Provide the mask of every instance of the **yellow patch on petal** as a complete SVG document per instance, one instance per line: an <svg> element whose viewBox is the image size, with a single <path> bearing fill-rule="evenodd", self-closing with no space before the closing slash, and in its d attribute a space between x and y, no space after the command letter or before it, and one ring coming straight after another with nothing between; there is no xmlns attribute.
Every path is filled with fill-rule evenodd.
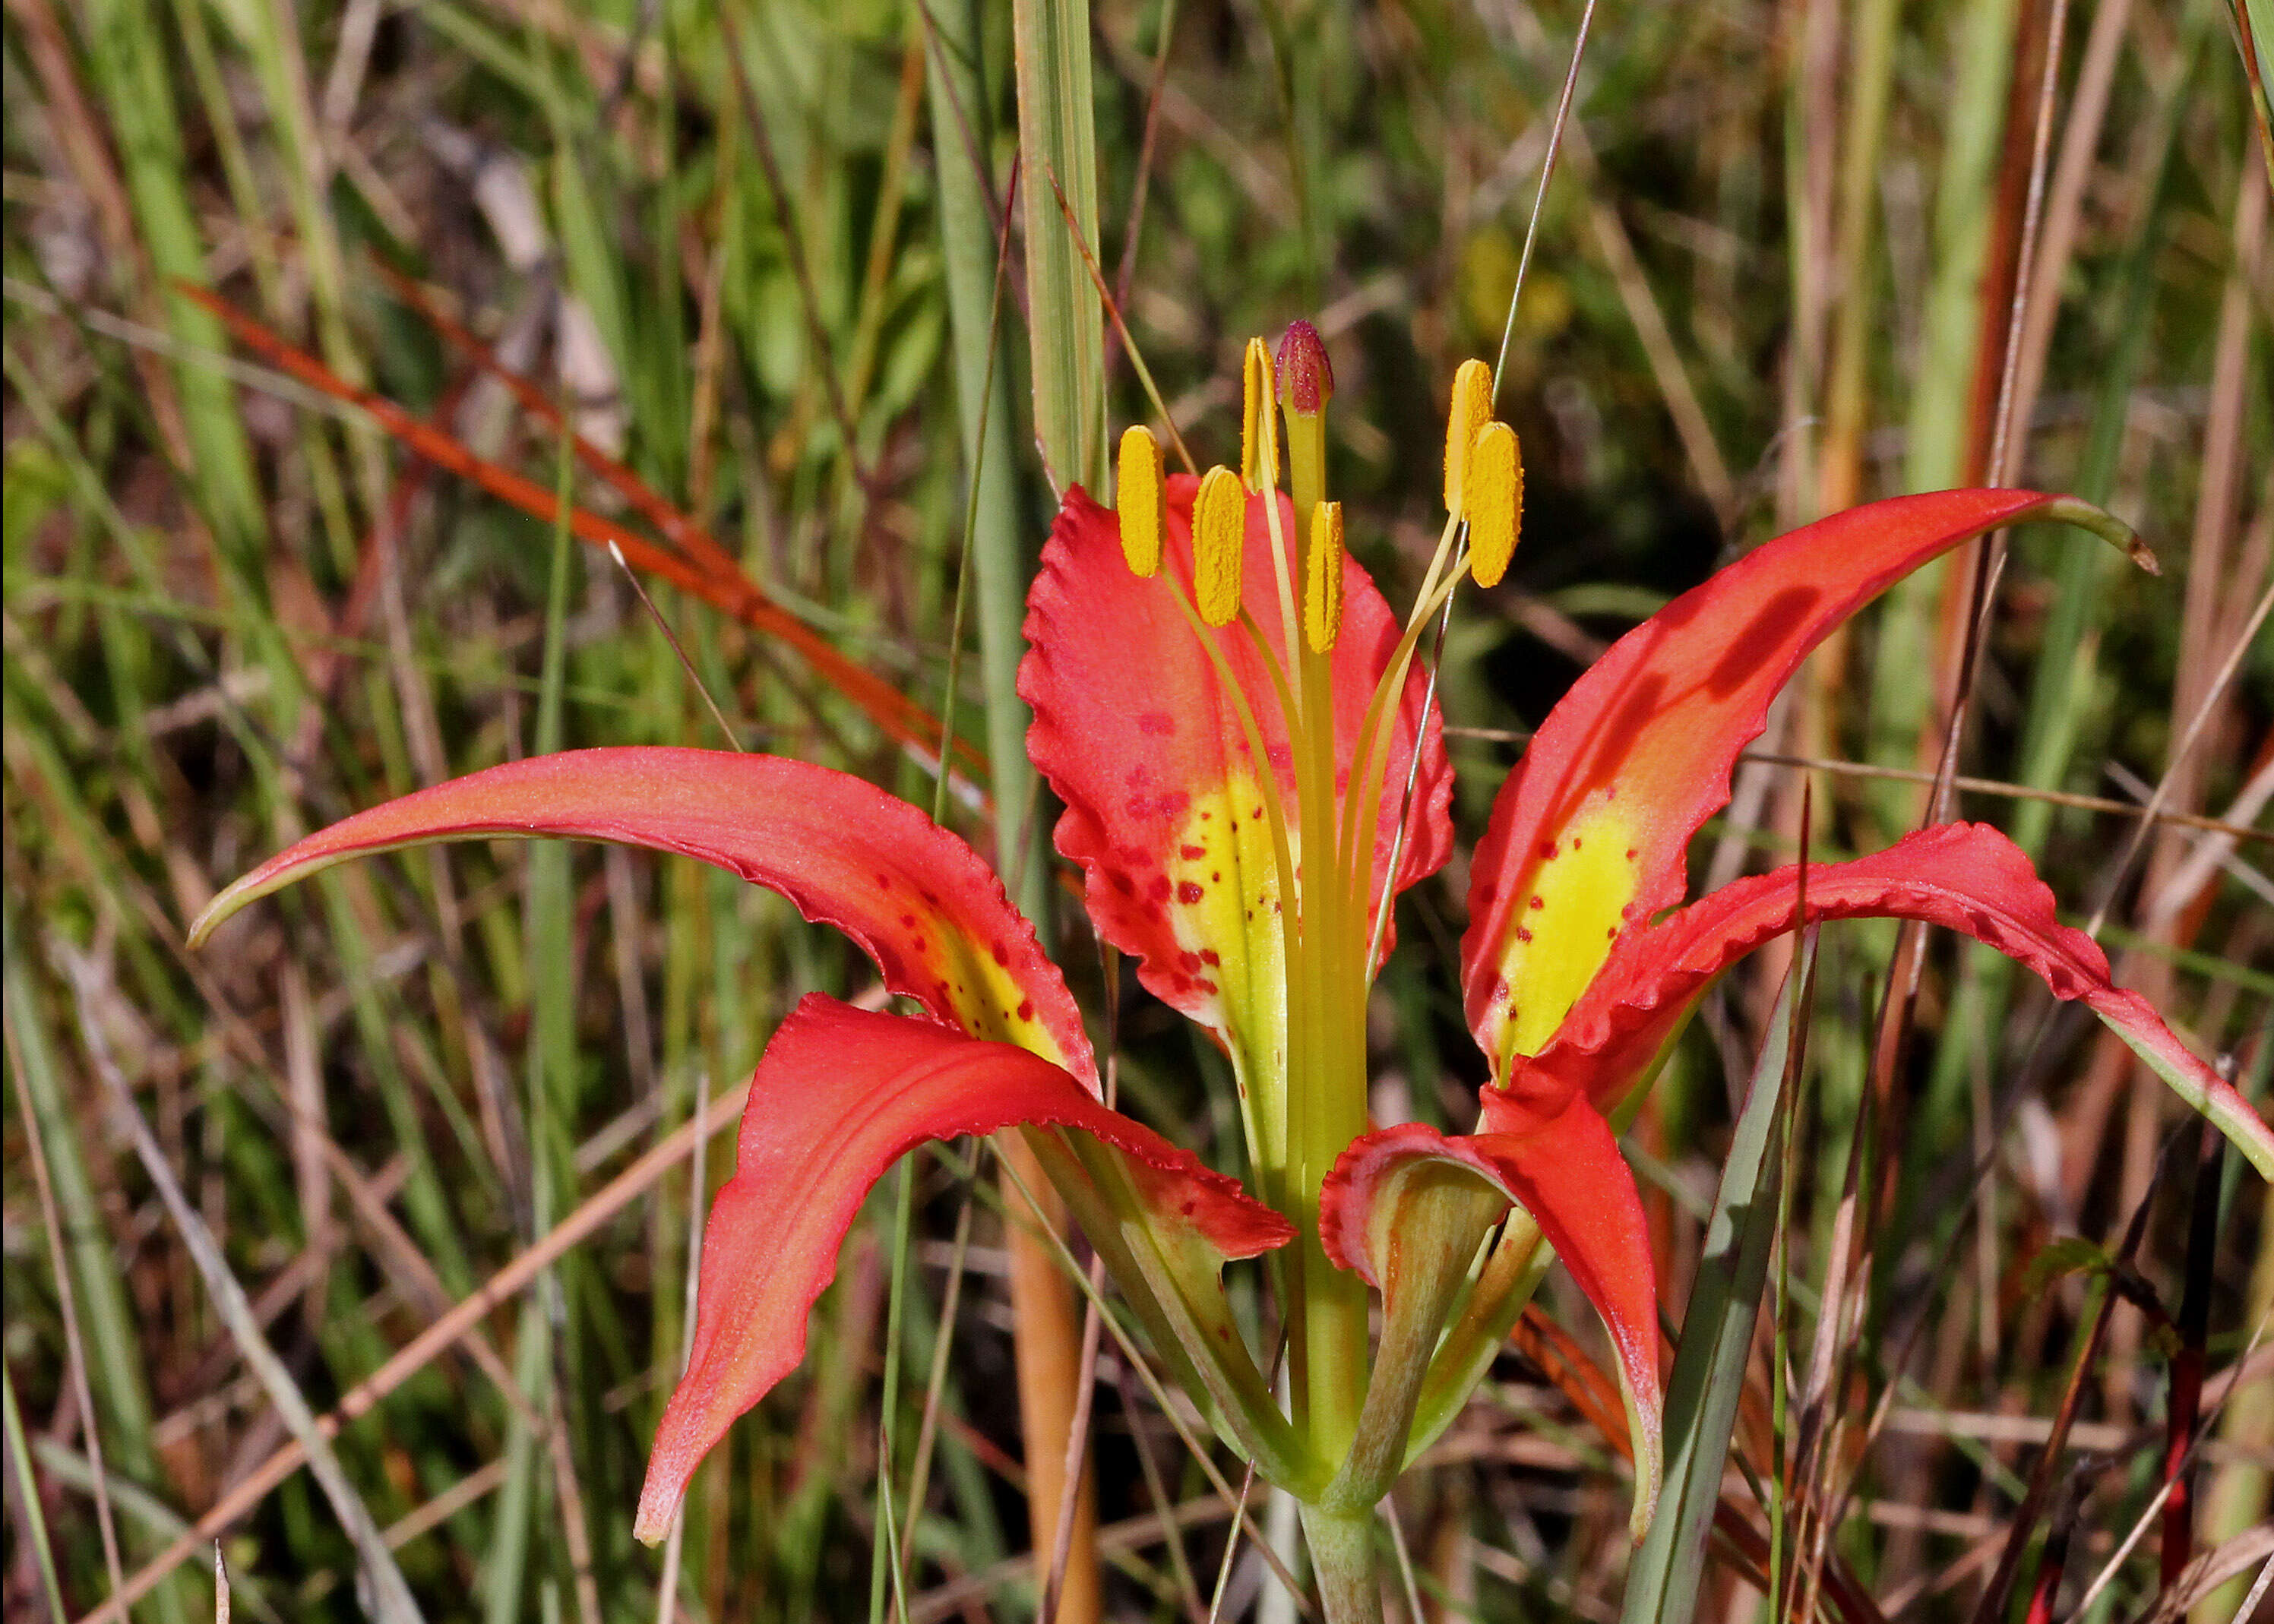
<svg viewBox="0 0 2274 1624"><path fill-rule="evenodd" d="M936 988L968 1032L980 1039L1013 1044L1060 1065L1070 1065L1071 1058L1040 1018L1033 1002L1012 972L1013 957L1021 945L1006 941L983 943L969 937L943 934L925 955L925 966L937 978Z"/></svg>
<svg viewBox="0 0 2274 1624"><path fill-rule="evenodd" d="M1164 903L1180 950L1176 965L1163 967L1181 997L1172 999L1196 1019L1224 1032L1243 1086L1252 1088L1284 1070L1286 1037L1285 973L1279 884L1264 796L1268 793L1251 774L1240 771L1216 791L1195 793L1163 867L1170 890ZM1289 830L1291 846L1299 862L1299 831Z"/></svg>
<svg viewBox="0 0 2274 1624"><path fill-rule="evenodd" d="M1514 901L1510 936L1502 946L1501 962L1507 1011L1503 1043L1507 1052L1530 1056L1545 1047L1606 959L1638 891L1638 842L1629 819L1600 792L1569 823L1554 847L1539 852L1525 882L1525 894Z"/></svg>

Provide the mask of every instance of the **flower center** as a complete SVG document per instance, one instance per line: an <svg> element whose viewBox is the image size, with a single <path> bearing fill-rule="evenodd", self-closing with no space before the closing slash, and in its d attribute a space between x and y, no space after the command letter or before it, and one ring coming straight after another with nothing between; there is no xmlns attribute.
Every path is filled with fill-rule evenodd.
<svg viewBox="0 0 2274 1624"><path fill-rule="evenodd" d="M1344 590L1352 584L1341 505L1328 497L1325 414L1334 384L1323 342L1307 322L1295 322L1273 357L1259 338L1245 349L1240 469L1216 465L1201 477L1192 515L1192 587L1158 567L1165 545L1166 505L1159 442L1141 425L1123 434L1116 500L1126 557L1136 575L1163 581L1213 665L1248 758L1226 787L1261 816L1244 824L1228 803L1223 837L1269 838L1270 887L1224 901L1214 921L1232 927L1213 964L1195 948L1193 974L1246 981L1252 1009L1263 1006L1257 981L1279 973L1284 1044L1251 1058L1239 1100L1258 1196L1290 1218L1306 1239L1280 1267L1288 1327L1291 1402L1330 1454L1348 1440L1365 1388L1365 1289L1329 1265L1317 1240L1321 1184L1344 1147L1368 1131L1366 1011L1370 984L1382 953L1427 715L1404 703L1419 638L1468 568L1485 585L1498 582L1516 545L1523 474L1513 431L1492 420L1490 368L1471 360L1456 375L1444 459L1447 523L1418 595L1386 658L1378 635L1344 645ZM1264 674L1253 689L1234 676L1233 663ZM1397 760L1401 730L1415 759ZM1197 861L1213 849L1203 838L1189 847Z"/></svg>
<svg viewBox="0 0 2274 1624"><path fill-rule="evenodd" d="M1297 321L1272 355L1259 338L1244 350L1240 467L1213 466L1201 477L1192 515L1193 574L1190 597L1172 573L1165 583L1188 614L1236 711L1270 837L1279 906L1244 913L1252 963L1275 959L1285 979L1286 1046L1276 1075L1245 1079L1254 1097L1248 1134L1261 1194L1299 1221L1342 1144L1367 1129L1364 1006L1386 929L1399 839L1382 831L1407 801L1406 763L1393 762L1399 713L1420 633L1449 596L1465 568L1487 586L1502 578L1517 539L1524 475L1514 431L1492 418L1490 367L1472 359L1457 369L1448 417L1444 485L1449 513L1443 535L1390 656L1339 649L1347 569L1343 507L1328 497L1325 412L1333 393L1332 367L1316 329ZM1156 578L1165 542L1164 464L1159 443L1147 427L1133 425L1121 438L1116 500L1126 556L1133 574ZM1268 675L1268 692L1252 694L1233 678L1225 656L1236 648ZM1259 512L1269 545L1251 548L1248 532ZM1253 938L1266 931L1278 938L1267 956ZM1268 578L1244 579L1267 560Z"/></svg>

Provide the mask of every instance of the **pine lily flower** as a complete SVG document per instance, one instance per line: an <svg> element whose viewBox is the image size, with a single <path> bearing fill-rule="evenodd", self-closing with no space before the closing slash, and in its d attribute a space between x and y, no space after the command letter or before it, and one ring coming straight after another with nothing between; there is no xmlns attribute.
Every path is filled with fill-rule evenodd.
<svg viewBox="0 0 2274 1624"><path fill-rule="evenodd" d="M1069 491L1031 592L1020 689L1035 711L1029 753L1065 806L1056 846L1081 869L1089 917L1156 995L1207 1028L1231 1060L1247 1154L1245 1185L1107 1106L1076 1002L984 861L957 837L867 782L794 760L659 748L583 750L501 766L382 805L301 841L228 888L196 925L200 937L246 902L335 861L429 840L546 835L616 841L697 857L787 896L808 918L846 931L920 1014L872 1013L809 994L777 1030L753 1078L734 1174L710 1215L691 1365L665 1410L636 1521L641 1538L660 1538L703 1455L803 1357L807 1320L864 1196L892 1162L930 1139L1023 1132L1163 1360L1231 1447L1299 1500L1330 1620L1377 1617L1370 1518L1399 1472L1455 1416L1554 1254L1609 1327L1636 1441L1638 1530L1655 1498L1660 1423L1655 1278L1638 1193L1610 1125L1637 1100L1707 982L1744 952L1797 923L1795 870L1742 880L1686 906L1684 854L1779 688L1818 641L1903 574L1976 534L2026 519L2072 521L2146 554L2097 508L2030 492L1968 491L1893 500L1847 512L1760 546L1621 639L1554 709L1503 788L1473 862L1463 968L1468 1019L1492 1068L1473 1135L1368 1123L1365 1011L1395 895L1449 858L1450 773L1413 650L1463 572L1496 581L1517 542L1523 477L1513 432L1490 418L1488 372L1472 361L1457 378L1446 451L1444 538L1412 612L1398 618L1344 548L1340 505L1325 500L1323 417L1332 382L1317 335L1299 322L1278 356L1248 346L1242 467L1168 479L1149 432L1123 440L1117 512ZM2092 1009L2273 1177L2274 1133L2069 928L2019 850L1989 827L1950 823L1860 860L1809 867L1806 917L1894 916L1943 924L1990 944ZM1269 1253L1288 1359L1284 1407L1226 1304L1223 1266Z"/></svg>

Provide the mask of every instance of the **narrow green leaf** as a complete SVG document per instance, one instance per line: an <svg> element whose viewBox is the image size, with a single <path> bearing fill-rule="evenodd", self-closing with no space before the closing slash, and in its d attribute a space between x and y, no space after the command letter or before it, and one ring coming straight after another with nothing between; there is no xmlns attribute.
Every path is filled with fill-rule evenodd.
<svg viewBox="0 0 2274 1624"><path fill-rule="evenodd" d="M1058 491L1076 482L1102 493L1106 472L1103 410L1103 308L1077 243L1054 194L1051 178L1064 190L1084 241L1098 240L1088 0L1014 0L1013 9L1022 169L1019 184L1027 251L1033 395L1037 434L1050 481Z"/></svg>
<svg viewBox="0 0 2274 1624"><path fill-rule="evenodd" d="M1698 1597L1706 1536L1720 1495L1777 1221L1786 1114L1782 1109L1796 999L1807 985L1814 952L1812 934L1788 975L1775 1009L1736 1128L1687 1308L1666 1404L1665 1482L1654 1519L1630 1568L1622 1624L1688 1624Z"/></svg>

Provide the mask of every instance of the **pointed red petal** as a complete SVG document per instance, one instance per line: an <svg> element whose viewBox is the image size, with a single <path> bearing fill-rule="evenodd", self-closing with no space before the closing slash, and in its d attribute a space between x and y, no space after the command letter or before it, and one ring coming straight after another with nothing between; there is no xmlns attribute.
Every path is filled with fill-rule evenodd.
<svg viewBox="0 0 2274 1624"><path fill-rule="evenodd" d="M834 1274L839 1248L867 1192L897 1159L924 1142L1024 1124L1076 1128L1122 1153L1144 1176L1144 1193L1160 1222L1201 1238L1224 1259L1251 1256L1291 1238L1286 1221L1146 1128L1104 1108L1068 1072L1019 1048L976 1041L915 1019L862 1011L819 994L808 996L778 1029L753 1077L733 1178L720 1190L705 1228L697 1322L689 1369L666 1407L651 1458L634 1532L649 1542L663 1537L697 1465L732 1424L802 1358L809 1309Z"/></svg>
<svg viewBox="0 0 2274 1624"><path fill-rule="evenodd" d="M1840 514L1762 545L1628 634L1580 678L1543 723L1500 795L1472 866L1470 926L1463 944L1465 1002L1472 1028L1495 1062L1542 1049L1623 929L1683 900L1685 848L1692 833L1727 801L1737 753L1761 732L1769 703L1807 653L1828 633L1902 575L1972 536L2027 518L2057 516L2108 528L2113 522L2073 500L2019 491L1949 491L1881 501Z"/></svg>
<svg viewBox="0 0 2274 1624"><path fill-rule="evenodd" d="M1449 1138L1421 1124L1401 1124L1354 1140L1335 1164L1321 1192L1321 1239L1329 1259L1381 1288L1389 1260L1376 1254L1375 1199L1399 1166L1424 1157L1472 1169L1530 1214L1606 1325L1614 1343L1635 1446L1638 1483L1634 1524L1638 1535L1649 1518L1659 1488L1662 1424L1654 1267L1638 1192L1605 1118L1585 1100L1573 1100L1558 1116L1528 1125L1525 1131Z"/></svg>
<svg viewBox="0 0 2274 1624"><path fill-rule="evenodd" d="M2082 999L2269 1177L2274 1178L2274 1133L2234 1089L2188 1051L2143 999L2112 984L2107 959L2089 936L2058 922L2052 894L2016 846L1989 825L1954 823L1924 829L1875 856L1807 868L1804 901L1810 921L1867 916L1917 919L1958 930L1992 947L2038 974L2060 999ZM1790 868L1742 880L1624 939L1547 1049L1511 1071L1510 1092L1487 1089L1487 1116L1499 1125L1531 1120L1577 1093L1609 1109L1646 1071L1708 982L1737 959L1794 924L1799 870Z"/></svg>
<svg viewBox="0 0 2274 1624"><path fill-rule="evenodd" d="M1028 752L1067 808L1056 830L1057 848L1087 870L1087 906L1103 936L1142 960L1140 978L1163 1000L1216 1029L1256 1034L1276 972L1269 964L1247 965L1250 914L1268 925L1277 898L1270 839L1243 732L1215 668L1163 579L1138 579L1125 564L1116 517L1076 487L1067 492L1030 596L1020 692L1035 710ZM1339 787L1348 773L1361 717L1397 643L1401 627L1360 566L1344 559L1343 624L1332 658ZM1397 883L1404 886L1441 867L1450 850L1449 778L1433 706ZM1262 662L1237 625L1212 635L1254 717L1294 830L1295 779L1279 704ZM1409 762L1423 724L1424 675L1416 669L1406 684L1385 775L1373 873L1386 868ZM1276 652L1285 658L1263 502L1248 500L1244 601ZM1167 482L1165 571L1192 591L1190 517L1196 482L1182 476ZM1284 537L1298 539L1291 504L1280 497Z"/></svg>
<svg viewBox="0 0 2274 1624"><path fill-rule="evenodd" d="M913 808L859 778L787 758L680 748L627 748L568 752L505 764L426 789L350 817L290 846L222 891L192 928L193 941L248 901L341 861L419 842L494 837L556 836L624 843L698 858L787 896L807 918L842 929L876 961L888 987L974 1035L1020 1043L1092 1081L1096 1069L1077 1004L989 867L965 843Z"/></svg>

